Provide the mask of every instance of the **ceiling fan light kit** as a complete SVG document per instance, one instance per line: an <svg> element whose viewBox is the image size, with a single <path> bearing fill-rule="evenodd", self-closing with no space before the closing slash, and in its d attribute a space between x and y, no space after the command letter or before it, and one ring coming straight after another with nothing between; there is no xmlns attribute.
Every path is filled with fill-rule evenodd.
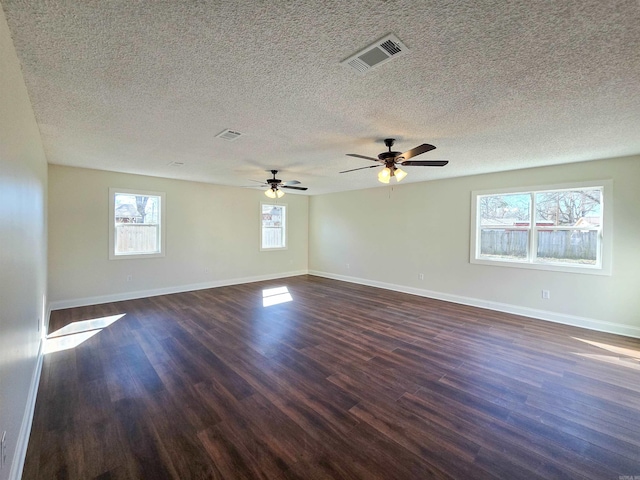
<svg viewBox="0 0 640 480"><path fill-rule="evenodd" d="M393 173L398 182L402 181L407 175L407 173L403 170L397 167Z"/></svg>
<svg viewBox="0 0 640 480"><path fill-rule="evenodd" d="M395 177L398 182L402 181L408 174L396 165L409 166L445 166L449 162L444 160L414 161L409 159L435 149L435 146L428 144L423 144L403 153L390 150L394 144L395 139L388 138L383 140L389 151L380 153L377 159L357 154L346 154L349 156L375 161L384 165L384 169L378 173L378 180L382 183L389 184L391 177ZM372 168L377 165L370 165L372 166L363 167L340 172L345 173L363 169Z"/></svg>
<svg viewBox="0 0 640 480"><path fill-rule="evenodd" d="M390 182L391 174L391 170L387 167L386 167L378 173L378 180L382 183L388 184Z"/></svg>
<svg viewBox="0 0 640 480"><path fill-rule="evenodd" d="M408 174L403 170L394 166L393 168L387 167L380 171L378 175L378 179L381 183L388 184L390 181L391 177L395 177L398 182L402 181Z"/></svg>
<svg viewBox="0 0 640 480"><path fill-rule="evenodd" d="M276 187L273 187L265 191L265 195L269 198L273 199L278 198L282 198L285 194L284 192L280 190Z"/></svg>

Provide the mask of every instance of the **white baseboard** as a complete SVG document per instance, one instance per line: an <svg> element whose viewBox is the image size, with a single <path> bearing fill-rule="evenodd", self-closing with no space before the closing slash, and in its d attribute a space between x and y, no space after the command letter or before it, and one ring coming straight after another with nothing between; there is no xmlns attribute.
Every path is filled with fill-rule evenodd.
<svg viewBox="0 0 640 480"><path fill-rule="evenodd" d="M478 307L558 323L636 338L640 338L640 327L633 326L554 312L509 304L450 294L389 283L313 270L309 270L308 274L337 280L396 291L465 305Z"/></svg>
<svg viewBox="0 0 640 480"><path fill-rule="evenodd" d="M17 441L16 450L13 459L9 476L9 480L21 480L31 431L35 408L38 388L42 371L44 342L41 340L39 345L36 364L35 368L33 372L26 405Z"/></svg>
<svg viewBox="0 0 640 480"><path fill-rule="evenodd" d="M294 271L263 275L220 280L193 284L174 286L157 289L145 290L90 297L63 300L50 302L49 307L49 311L106 303L150 297L169 294L186 292L212 288L270 280L308 274L308 270Z"/></svg>
<svg viewBox="0 0 640 480"><path fill-rule="evenodd" d="M375 287L466 305L514 314L599 331L632 337L640 339L640 327L554 312L515 305L462 296L383 282L313 270L301 270L249 277L245 277L155 289L57 301L50 303L48 311L127 300L227 286L283 278L308 274L353 283Z"/></svg>

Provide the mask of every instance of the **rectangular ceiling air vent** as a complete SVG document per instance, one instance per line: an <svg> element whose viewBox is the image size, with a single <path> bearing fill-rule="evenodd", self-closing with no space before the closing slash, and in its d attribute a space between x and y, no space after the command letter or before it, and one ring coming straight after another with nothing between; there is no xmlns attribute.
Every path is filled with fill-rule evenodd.
<svg viewBox="0 0 640 480"><path fill-rule="evenodd" d="M236 139L240 136L243 135L239 132L228 129L226 129L215 136L218 138L220 138L228 141L232 141Z"/></svg>
<svg viewBox="0 0 640 480"><path fill-rule="evenodd" d="M403 55L409 50L395 35L390 34L368 46L363 50L342 61L341 65L356 70L358 73L363 74L373 68L383 64L392 59Z"/></svg>

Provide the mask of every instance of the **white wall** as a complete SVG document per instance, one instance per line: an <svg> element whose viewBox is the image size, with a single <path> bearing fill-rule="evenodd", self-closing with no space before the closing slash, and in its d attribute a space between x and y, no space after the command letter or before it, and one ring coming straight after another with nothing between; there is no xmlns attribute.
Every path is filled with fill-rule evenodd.
<svg viewBox="0 0 640 480"><path fill-rule="evenodd" d="M168 292L182 291L266 278L306 273L308 254L308 197L289 194L278 201L288 206L289 248L281 251L260 252L260 202L270 202L261 190L230 187L160 178L50 165L49 172L49 296L53 308L96 303ZM109 187L166 192L166 257L154 258L108 260L108 213Z"/></svg>
<svg viewBox="0 0 640 480"><path fill-rule="evenodd" d="M0 472L0 479L17 478L21 471L30 425L30 414L34 399L38 355L41 336L39 326L42 322L46 300L46 193L47 184L46 161L38 129L2 8L0 8L0 433L7 431L7 462Z"/></svg>
<svg viewBox="0 0 640 480"><path fill-rule="evenodd" d="M640 337L640 187L640 157L628 157L411 184L310 197L309 268L311 273L502 310ZM521 187L613 178L614 186L614 231L613 272L611 276L589 275L470 264L469 259L471 191L496 188ZM542 300L541 289L551 290L551 300ZM424 273L425 280L418 280L418 273Z"/></svg>

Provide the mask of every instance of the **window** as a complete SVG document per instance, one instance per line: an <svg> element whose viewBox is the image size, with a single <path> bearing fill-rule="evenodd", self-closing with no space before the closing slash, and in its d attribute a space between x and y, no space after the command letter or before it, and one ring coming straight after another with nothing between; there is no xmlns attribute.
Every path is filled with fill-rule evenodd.
<svg viewBox="0 0 640 480"><path fill-rule="evenodd" d="M261 206L261 250L285 249L287 247L286 228L286 205L275 205L262 203Z"/></svg>
<svg viewBox="0 0 640 480"><path fill-rule="evenodd" d="M605 209L605 197L610 197L611 181L562 187L542 187L527 191L516 191L472 192L472 227L471 262L489 264L553 270L610 274L611 241L606 235L610 229L605 223L611 215Z"/></svg>
<svg viewBox="0 0 640 480"><path fill-rule="evenodd" d="M109 259L139 257L153 257L164 256L164 193L154 192L135 191L124 189L110 188L109 241Z"/></svg>

